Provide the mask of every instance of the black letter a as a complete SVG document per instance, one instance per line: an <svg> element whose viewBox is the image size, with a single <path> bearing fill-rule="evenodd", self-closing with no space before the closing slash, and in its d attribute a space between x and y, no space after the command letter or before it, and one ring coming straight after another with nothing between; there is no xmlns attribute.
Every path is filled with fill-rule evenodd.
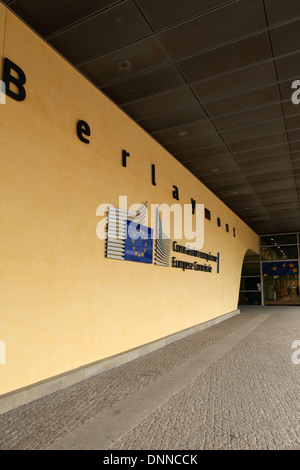
<svg viewBox="0 0 300 470"><path fill-rule="evenodd" d="M6 94L17 101L21 101L25 100L26 95L26 91L23 86L26 81L26 77L22 69L15 64L7 58L5 58L4 63L3 81L4 81L6 89ZM13 83L18 89L20 93L16 93L10 90L10 83ZM12 69L18 74L18 78L10 74Z"/></svg>

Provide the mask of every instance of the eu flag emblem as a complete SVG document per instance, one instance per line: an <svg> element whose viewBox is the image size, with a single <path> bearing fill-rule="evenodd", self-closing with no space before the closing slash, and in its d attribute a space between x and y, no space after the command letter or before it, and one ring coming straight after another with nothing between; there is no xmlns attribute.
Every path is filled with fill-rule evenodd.
<svg viewBox="0 0 300 470"><path fill-rule="evenodd" d="M126 229L127 228L125 241L124 248L124 260L134 261L138 262L151 264L153 261L153 230L150 228L133 222L127 219Z"/></svg>
<svg viewBox="0 0 300 470"><path fill-rule="evenodd" d="M274 261L272 262L264 262L262 263L262 267L263 275L266 276L278 276L297 275L299 274L299 270L298 261Z"/></svg>

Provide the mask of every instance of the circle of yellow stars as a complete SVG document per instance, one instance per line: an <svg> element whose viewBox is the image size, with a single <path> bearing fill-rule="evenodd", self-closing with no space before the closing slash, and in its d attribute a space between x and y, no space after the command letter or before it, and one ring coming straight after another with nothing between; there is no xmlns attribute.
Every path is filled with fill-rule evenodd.
<svg viewBox="0 0 300 470"><path fill-rule="evenodd" d="M147 236L145 236L145 232L144 231L140 229L136 229L136 233L135 233L134 232L132 241L133 245L135 244L136 239L135 241L134 239L136 238L136 234L141 232L141 237L139 238L144 238L142 239L147 240ZM133 251L135 251L135 252L135 255L139 257L144 257L144 254L146 253L146 249L145 247L144 251L144 253L138 253L135 249L135 246L134 246L133 246ZM145 242L144 246L146 247L147 245L147 242Z"/></svg>
<svg viewBox="0 0 300 470"><path fill-rule="evenodd" d="M298 271L298 269L296 268L294 263L290 263L288 266L291 268L295 275ZM277 266L273 266L272 269L275 273L276 272L278 268ZM280 266L284 268L287 266L287 263L285 263ZM269 275L265 274L263 275L266 277ZM292 269L293 268L295 269Z"/></svg>

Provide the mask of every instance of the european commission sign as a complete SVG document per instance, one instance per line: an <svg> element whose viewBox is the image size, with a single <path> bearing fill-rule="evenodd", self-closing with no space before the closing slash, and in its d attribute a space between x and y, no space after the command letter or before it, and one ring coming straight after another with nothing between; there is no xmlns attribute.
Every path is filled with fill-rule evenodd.
<svg viewBox="0 0 300 470"><path fill-rule="evenodd" d="M204 253L198 250L188 248L178 244L165 234L163 230L159 209L156 209L156 219L155 230L145 225L147 210L147 203L137 211L130 211L108 207L107 217L106 258L150 264L154 263L159 266L178 268L184 270L190 270L206 272L212 272L212 267L210 263L217 263L217 273L219 273L219 253L215 256L211 254ZM172 249L174 253L179 253L203 259L205 265L195 261L185 261L179 260L174 256L172 256Z"/></svg>
<svg viewBox="0 0 300 470"><path fill-rule="evenodd" d="M106 257L121 260L151 264L153 263L154 241L154 230L144 224L147 212L147 204L144 204L139 211L128 211L109 207L107 217L107 234ZM155 250L155 261L166 266L170 266L171 244L171 240L164 236L159 220L157 220L157 225L156 229L157 235Z"/></svg>

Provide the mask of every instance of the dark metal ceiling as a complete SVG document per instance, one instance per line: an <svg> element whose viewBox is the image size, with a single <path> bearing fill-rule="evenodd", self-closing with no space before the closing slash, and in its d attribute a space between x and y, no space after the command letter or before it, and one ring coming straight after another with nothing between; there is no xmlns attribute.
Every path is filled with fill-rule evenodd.
<svg viewBox="0 0 300 470"><path fill-rule="evenodd" d="M300 0L57 0L6 0L5 3L136 121L259 234L300 231L300 107L291 102L293 80L300 79Z"/></svg>

